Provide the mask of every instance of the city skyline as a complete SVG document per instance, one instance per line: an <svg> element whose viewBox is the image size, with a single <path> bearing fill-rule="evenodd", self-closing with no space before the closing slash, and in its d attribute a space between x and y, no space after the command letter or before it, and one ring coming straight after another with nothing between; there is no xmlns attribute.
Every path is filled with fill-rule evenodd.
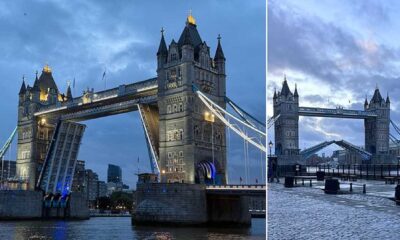
<svg viewBox="0 0 400 240"><path fill-rule="evenodd" d="M172 17L165 11L165 7L173 9L170 5L152 6L152 11L143 14L144 9L150 9L145 3L131 3L110 5L106 2L88 2L79 8L74 5L53 4L48 2L24 3L18 2L3 6L1 14L6 20L3 24L2 29L13 29L12 35L0 38L0 42L10 47L2 50L5 57L0 68L4 78L9 80L0 82L2 88L10 89L3 96L11 101L3 102L0 108L14 116L3 120L3 133L11 132L16 122L17 105L11 102L17 101L19 88L24 74L26 83L32 86L36 70L40 72L46 62L52 69L54 78L61 92L66 92L68 81L72 84L75 78L75 88L71 93L75 97L88 87L93 88L97 91L104 89L106 84L101 75L106 71L107 88L115 87L121 84L131 83L156 76L156 53L160 38L160 28L164 27L166 41L177 40L184 26L188 9L192 9L193 14L197 21L200 34L211 48L211 52L215 51L218 33L223 37L221 41L227 60L227 93L248 112L265 122L265 114L259 110L259 106L265 106L264 97L251 94L246 94L260 89L260 85L265 87L265 71L257 71L265 66L264 51L258 51L265 46L265 31L259 28L265 20L265 12L261 2L248 4L238 1L234 2L222 12L215 10L210 14L210 6L219 7L223 3L208 1L208 5L192 2L188 3L176 2L174 12L180 13ZM78 159L84 160L87 167L98 173L101 179L105 179L107 163L119 164L125 173L123 181L132 187L136 181L137 160L139 156L141 173L150 169L144 135L139 116L137 112L83 122L87 127ZM240 158L234 149L236 143L232 143L233 149L230 155L232 160L228 170L235 173L242 172ZM245 10L244 14L233 14L237 6ZM246 40L238 41L244 32L248 32ZM242 62L242 58L253 58L252 63ZM119 14L111 16L107 14L110 9ZM3 134L0 139L4 143L8 134ZM146 21L146 28L141 25L141 21ZM246 11L258 13L250 16ZM47 9L44 15L42 9ZM250 81L255 84L245 84ZM64 17L61 22L59 16ZM14 144L12 151L16 149Z"/></svg>

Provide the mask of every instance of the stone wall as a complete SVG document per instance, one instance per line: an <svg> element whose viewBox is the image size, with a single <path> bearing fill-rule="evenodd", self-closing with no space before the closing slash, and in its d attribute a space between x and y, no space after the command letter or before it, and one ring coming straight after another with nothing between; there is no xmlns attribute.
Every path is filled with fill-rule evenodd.
<svg viewBox="0 0 400 240"><path fill-rule="evenodd" d="M89 211L86 202L81 193L71 193L71 200L69 205L69 209L59 208L43 208L42 198L43 198L42 192L36 191L12 190L7 190L3 191L0 191L0 220L34 219L51 218L89 219Z"/></svg>
<svg viewBox="0 0 400 240"><path fill-rule="evenodd" d="M250 203L249 201L249 197L246 196L236 195L207 194L208 222L213 225L236 225L247 226L251 225L251 215L249 211L249 207Z"/></svg>
<svg viewBox="0 0 400 240"><path fill-rule="evenodd" d="M77 192L72 192L71 195L70 207L69 212L69 218L82 219L89 219L89 209L87 205L86 201L83 195L83 193Z"/></svg>
<svg viewBox="0 0 400 240"><path fill-rule="evenodd" d="M42 193L35 191L13 190L5 190L0 192L0 220L23 219L30 219L41 218L42 214L42 206L41 202L42 198Z"/></svg>
<svg viewBox="0 0 400 240"><path fill-rule="evenodd" d="M182 224L187 225L192 225L203 224L207 222L207 215L206 196L205 185L193 184L171 183L151 183L147 184L137 184L137 202L138 204L135 212L132 217L132 224L150 224L154 225L161 224L169 224L178 225Z"/></svg>

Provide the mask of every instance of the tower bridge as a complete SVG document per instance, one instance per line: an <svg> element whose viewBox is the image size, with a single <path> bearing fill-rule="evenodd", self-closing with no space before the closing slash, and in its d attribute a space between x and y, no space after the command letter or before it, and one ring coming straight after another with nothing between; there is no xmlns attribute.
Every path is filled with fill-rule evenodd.
<svg viewBox="0 0 400 240"><path fill-rule="evenodd" d="M24 78L19 93L17 127L1 151L6 152L14 136L17 135L17 178L25 183L28 190L39 190L46 194L42 201L36 191L29 191L36 196L31 202L51 217L51 207L59 208L66 205L70 195L73 176L85 128L84 121L138 110L144 131L153 174L146 174L142 176L151 176L152 182L141 182L140 176L137 187L137 208L134 218L136 222L157 222L198 224L221 222L250 223L249 197L265 198L265 184L253 186L230 186L227 181L227 149L226 132L231 130L244 140L246 179L247 185L249 145L261 152L260 168L263 177L265 145L265 125L238 106L226 94L225 58L219 35L214 57L210 55L210 47L201 39L194 17L189 15L178 41L172 40L167 47L163 29L157 53L157 76L149 79L138 81L102 91L85 90L81 96L73 96L70 85L63 94L54 80L50 66L46 65L39 76L37 72L32 86L26 84ZM85 209L77 194L70 203L76 208ZM231 106L235 113L227 112L227 106ZM80 211L70 210L76 214Z"/></svg>
<svg viewBox="0 0 400 240"><path fill-rule="evenodd" d="M157 76L144 80L101 91L85 90L81 96L73 96L70 85L63 94L54 80L50 66L46 65L39 76L37 72L32 86L26 85L24 78L19 94L18 115L18 131L17 177L28 182L29 189L39 188L47 192L68 192L72 183L73 171L85 128L81 121L134 111L139 111L149 151L152 172L162 174L161 181L166 182L227 184L226 129L231 129L246 141L265 153L265 146L260 137L255 138L242 128L247 128L264 138L266 132L257 128L260 122L255 119L233 102L226 95L226 83L225 58L219 35L214 57L211 56L210 48L199 34L194 18L190 15L177 42L173 38L167 47L163 29L157 53ZM225 110L228 104L236 111L239 117L234 116Z"/></svg>
<svg viewBox="0 0 400 240"><path fill-rule="evenodd" d="M365 98L364 109L356 110L343 109L339 107L334 109L313 107L307 107L299 106L299 94L296 86L293 94L289 87L285 75L281 91L275 91L273 98L273 116L268 122L268 127L274 125L275 143L275 151L280 165L289 165L301 162L316 152L329 145L334 143L348 150L361 154L362 158L369 163L377 164L378 163L393 163L396 157L389 155L389 141L390 133L389 131L390 123L394 124L390 119L390 100L388 95L386 100L382 97L378 88L375 89L373 96L369 101ZM361 148L343 140L337 141L327 141L310 148L301 151L299 148L299 116L357 119L364 120L365 134L365 147Z"/></svg>

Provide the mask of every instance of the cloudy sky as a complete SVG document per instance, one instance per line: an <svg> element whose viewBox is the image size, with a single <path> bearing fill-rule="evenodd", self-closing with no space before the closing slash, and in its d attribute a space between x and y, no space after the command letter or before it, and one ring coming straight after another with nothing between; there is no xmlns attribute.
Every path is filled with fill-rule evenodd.
<svg viewBox="0 0 400 240"><path fill-rule="evenodd" d="M242 107L265 122L265 4L263 0L251 1L232 0L206 1L138 1L26 1L0 1L0 87L2 91L0 105L0 143L4 143L17 123L17 110L18 92L24 74L28 85L32 85L36 70L40 71L47 62L53 70L53 75L60 90L65 91L68 80L76 79L76 87L72 95L81 95L83 89L89 87L103 91L105 83L101 80L104 69L107 69L107 88L146 79L156 76L156 53L160 39L160 28L164 27L167 44L173 39L178 40L183 29L188 12L191 8L201 36L211 48L212 55L214 55L218 34L222 35L222 44L227 62L227 94ZM138 113L134 112L85 122L87 128L78 159L86 160L86 166L97 172L102 180L106 180L107 163L119 164L123 169L123 181L132 186L136 180L134 174L137 170L137 158L140 158L139 171L146 171L150 170L144 136ZM229 153L229 174L234 182L244 175L242 164L243 144L232 136L232 147ZM259 152L251 150L250 154L255 158L253 166L255 177L259 176ZM15 143L10 155L15 159Z"/></svg>
<svg viewBox="0 0 400 240"><path fill-rule="evenodd" d="M312 106L333 108L340 106L350 109L363 109L363 104L366 96L370 100L377 85L382 95L386 98L387 92L391 98L391 118L396 122L400 122L399 110L400 78L400 52L399 33L400 24L399 17L400 3L396 1L351 1L347 0L333 1L310 0L304 1L288 0L282 1L270 0L268 7L268 96L267 115L272 116L272 99L274 88L281 89L284 74L287 75L288 83L292 90L297 82L301 106ZM306 118L300 117L300 148L304 149L326 140L337 140L344 139L359 145L364 145L364 124L362 120L350 120L319 118ZM269 137L273 137L273 131L269 131Z"/></svg>

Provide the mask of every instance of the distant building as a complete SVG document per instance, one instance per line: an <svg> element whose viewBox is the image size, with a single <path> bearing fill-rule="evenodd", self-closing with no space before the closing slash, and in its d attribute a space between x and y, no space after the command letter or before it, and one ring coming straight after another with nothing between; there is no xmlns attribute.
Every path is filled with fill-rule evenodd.
<svg viewBox="0 0 400 240"><path fill-rule="evenodd" d="M362 159L361 155L355 152L344 149L340 150L337 150L333 152L332 157L337 158L338 160L338 164L360 164L362 163Z"/></svg>
<svg viewBox="0 0 400 240"><path fill-rule="evenodd" d="M117 183L122 183L122 171L120 167L120 166L115 165L111 164L108 165L107 178L107 182L110 183L110 182Z"/></svg>
<svg viewBox="0 0 400 240"><path fill-rule="evenodd" d="M108 195L110 195L114 192L118 191L122 191L123 190L123 186L122 182L117 183L113 182L108 182L107 185L107 189Z"/></svg>
<svg viewBox="0 0 400 240"><path fill-rule="evenodd" d="M92 202L94 202L96 199L98 195L98 177L97 173L93 172L91 169L87 169L86 171L85 169L85 179L84 183L85 189L84 191L87 201Z"/></svg>
<svg viewBox="0 0 400 240"><path fill-rule="evenodd" d="M84 191L85 173L85 161L81 160L77 160L76 167L75 165L75 170L72 187L72 191L75 192L82 192Z"/></svg>
<svg viewBox="0 0 400 240"><path fill-rule="evenodd" d="M0 162L0 171L1 175L0 178L5 179L11 179L15 178L16 172L16 161L3 160L1 164ZM1 168L3 169L2 174L1 172Z"/></svg>
<svg viewBox="0 0 400 240"><path fill-rule="evenodd" d="M102 197L106 197L108 194L107 189L108 191L107 186L107 184L103 181L98 181L97 184L97 198Z"/></svg>
<svg viewBox="0 0 400 240"><path fill-rule="evenodd" d="M123 184L122 189L129 189L129 185Z"/></svg>

